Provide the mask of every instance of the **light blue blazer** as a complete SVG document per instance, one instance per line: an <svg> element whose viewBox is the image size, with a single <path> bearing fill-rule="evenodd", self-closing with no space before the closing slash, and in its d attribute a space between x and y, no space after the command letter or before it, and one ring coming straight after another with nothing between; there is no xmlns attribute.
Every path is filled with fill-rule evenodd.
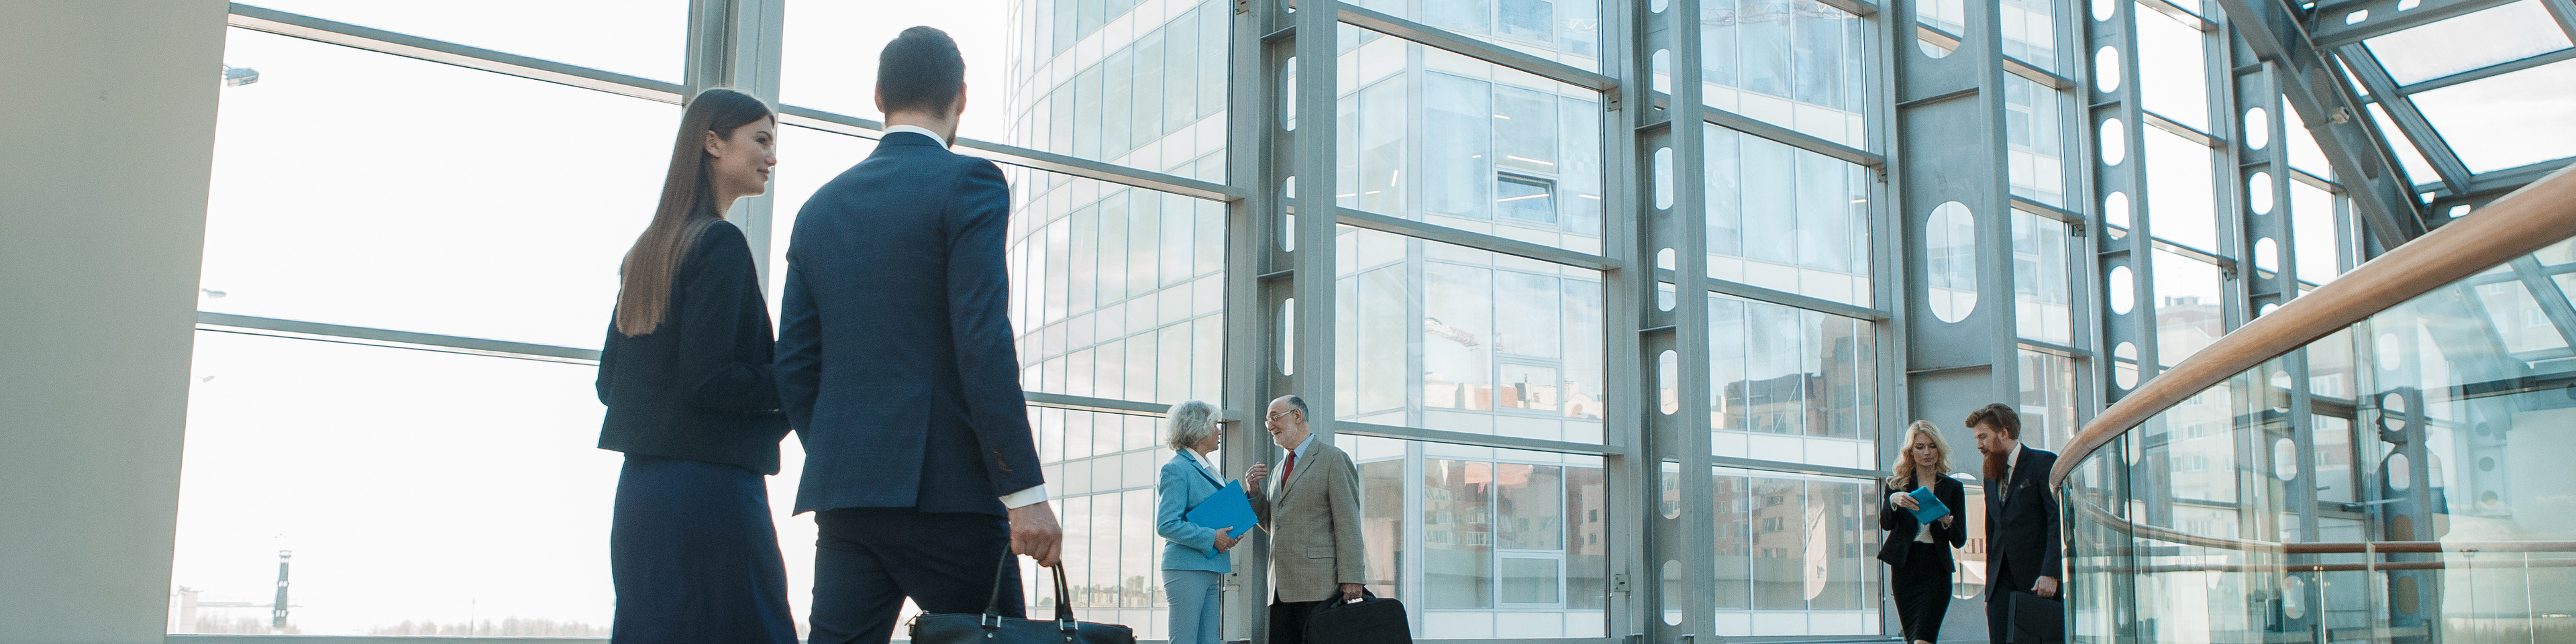
<svg viewBox="0 0 2576 644"><path fill-rule="evenodd" d="M1231 554L1215 550L1215 529L1192 523L1184 519L1185 512L1222 489L1221 478L1200 464L1195 455L1176 449L1174 457L1161 467L1157 489L1156 532L1167 541L1160 567L1165 570L1198 570L1229 574L1231 567ZM1239 539L1251 526L1229 534Z"/></svg>

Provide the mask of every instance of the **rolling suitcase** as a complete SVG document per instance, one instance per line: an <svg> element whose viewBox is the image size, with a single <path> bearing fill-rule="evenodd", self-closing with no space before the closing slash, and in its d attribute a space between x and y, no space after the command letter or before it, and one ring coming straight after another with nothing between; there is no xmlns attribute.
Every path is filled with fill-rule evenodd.
<svg viewBox="0 0 2576 644"><path fill-rule="evenodd" d="M1377 597L1364 591L1362 599L1352 602L1329 600L1318 605L1311 612L1308 620L1306 641L1313 644L1412 644L1405 608L1398 600Z"/></svg>

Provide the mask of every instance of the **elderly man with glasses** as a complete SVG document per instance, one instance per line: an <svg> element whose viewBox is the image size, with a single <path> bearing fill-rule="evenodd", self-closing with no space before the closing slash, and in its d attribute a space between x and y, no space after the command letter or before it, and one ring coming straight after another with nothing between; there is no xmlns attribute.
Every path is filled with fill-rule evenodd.
<svg viewBox="0 0 2576 644"><path fill-rule="evenodd" d="M1270 402L1265 426L1277 445L1287 450L1275 486L1263 486L1269 468L1257 463L1246 472L1246 492L1263 529L1270 533L1273 594L1269 640L1270 644L1304 644L1307 621L1315 607L1326 601L1361 599L1365 565L1361 529L1360 477L1350 457L1328 441L1316 440L1309 428L1306 402L1291 394Z"/></svg>

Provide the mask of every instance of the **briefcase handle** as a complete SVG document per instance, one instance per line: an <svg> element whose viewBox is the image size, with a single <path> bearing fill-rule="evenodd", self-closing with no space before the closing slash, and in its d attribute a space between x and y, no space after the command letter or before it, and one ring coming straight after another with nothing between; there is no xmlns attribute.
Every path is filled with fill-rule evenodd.
<svg viewBox="0 0 2576 644"><path fill-rule="evenodd" d="M1017 556L1006 547L998 566L993 590L980 622L987 630L998 629L1000 622L1000 600L1008 573L1015 568ZM1056 620L1061 630L1069 634L1077 631L1077 623L1070 605L1068 584L1062 564L1052 568L1056 591Z"/></svg>

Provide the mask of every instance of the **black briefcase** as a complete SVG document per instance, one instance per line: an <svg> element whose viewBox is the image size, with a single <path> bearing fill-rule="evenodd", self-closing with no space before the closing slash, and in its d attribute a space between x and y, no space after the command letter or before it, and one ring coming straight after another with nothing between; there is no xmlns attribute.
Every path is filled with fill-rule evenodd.
<svg viewBox="0 0 2576 644"><path fill-rule="evenodd" d="M1312 644L1412 644L1405 607L1398 600L1376 597L1364 590L1362 599L1355 601L1340 600L1337 596L1317 605L1308 616L1306 641Z"/></svg>
<svg viewBox="0 0 2576 644"><path fill-rule="evenodd" d="M2010 594L2008 618L2010 632L2005 641L2009 644L2060 644L2065 642L2063 624L2064 616L2062 602L2056 599L2044 598L2030 592L2016 591Z"/></svg>
<svg viewBox="0 0 2576 644"><path fill-rule="evenodd" d="M992 598L983 614L924 614L916 616L910 623L910 640L916 644L1135 644L1133 633L1128 626L1075 621L1068 599L1068 586L1062 566L1052 568L1056 589L1056 619L1038 620L1002 617L998 611L1004 575L1016 565L1016 556L1006 553L997 574Z"/></svg>

